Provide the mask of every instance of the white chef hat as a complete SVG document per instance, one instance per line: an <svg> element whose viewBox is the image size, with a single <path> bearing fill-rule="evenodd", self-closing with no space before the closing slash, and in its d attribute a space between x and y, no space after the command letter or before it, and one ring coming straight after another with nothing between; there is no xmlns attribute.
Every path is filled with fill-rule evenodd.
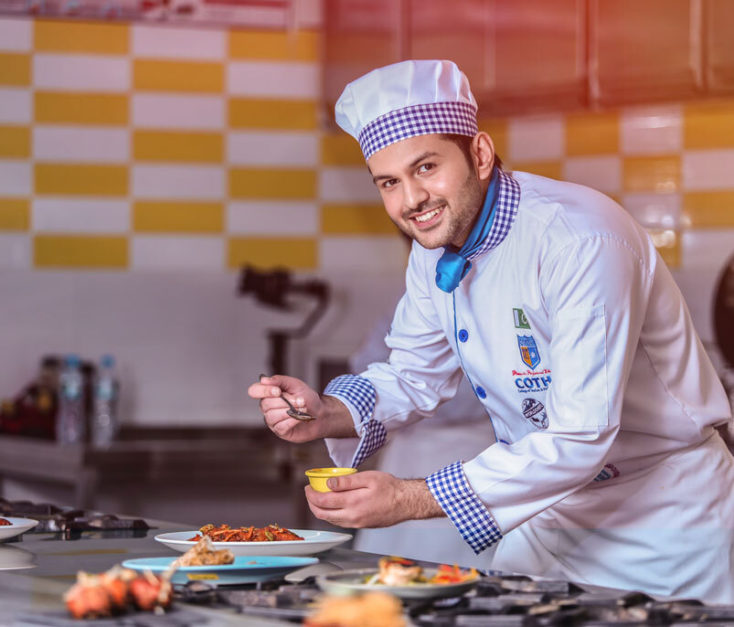
<svg viewBox="0 0 734 627"><path fill-rule="evenodd" d="M459 134L473 137L478 131L476 116L477 105L466 77L453 62L445 60L408 60L376 69L348 84L345 88L335 106L335 118L340 127L357 139L366 159L379 150L393 143L413 136L425 134Z"/></svg>

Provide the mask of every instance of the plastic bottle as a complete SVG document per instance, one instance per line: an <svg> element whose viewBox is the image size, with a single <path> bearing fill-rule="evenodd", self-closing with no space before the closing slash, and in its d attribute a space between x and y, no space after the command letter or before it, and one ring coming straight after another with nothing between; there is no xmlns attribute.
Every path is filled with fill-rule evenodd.
<svg viewBox="0 0 734 627"><path fill-rule="evenodd" d="M59 403L56 424L56 439L59 444L82 443L86 437L86 424L84 412L83 383L79 356L75 354L68 354L65 359L63 368L59 377Z"/></svg>
<svg viewBox="0 0 734 627"><path fill-rule="evenodd" d="M119 427L118 410L119 384L116 373L115 360L112 355L106 354L101 357L94 384L94 392L93 411L91 424L92 436L92 442L95 446L102 447L108 446L115 440Z"/></svg>

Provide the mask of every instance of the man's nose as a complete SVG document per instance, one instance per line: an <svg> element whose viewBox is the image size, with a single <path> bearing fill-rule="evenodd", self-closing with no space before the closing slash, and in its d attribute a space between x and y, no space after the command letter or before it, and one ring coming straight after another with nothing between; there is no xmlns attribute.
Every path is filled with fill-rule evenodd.
<svg viewBox="0 0 734 627"><path fill-rule="evenodd" d="M419 181L409 179L403 183L403 191L404 195L403 200L406 208L414 211L419 209L420 205L424 203L429 198L429 194L420 181Z"/></svg>

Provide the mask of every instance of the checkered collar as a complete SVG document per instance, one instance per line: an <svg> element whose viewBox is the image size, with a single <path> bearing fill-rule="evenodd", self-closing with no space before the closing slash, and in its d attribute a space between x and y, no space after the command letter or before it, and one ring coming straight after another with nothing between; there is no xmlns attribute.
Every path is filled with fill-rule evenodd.
<svg viewBox="0 0 734 627"><path fill-rule="evenodd" d="M474 259L498 246L507 236L511 228L518 210L520 198L520 186L511 175L499 169L499 189L494 218L487 237L484 242L468 259Z"/></svg>

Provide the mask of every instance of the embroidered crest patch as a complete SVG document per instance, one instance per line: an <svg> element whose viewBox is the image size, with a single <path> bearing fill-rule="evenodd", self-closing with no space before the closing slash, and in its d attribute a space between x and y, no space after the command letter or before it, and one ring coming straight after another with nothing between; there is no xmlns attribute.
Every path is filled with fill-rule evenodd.
<svg viewBox="0 0 734 627"><path fill-rule="evenodd" d="M548 425L548 419L545 407L540 401L532 398L525 398L522 402L522 412L526 419L528 419L537 429L547 429Z"/></svg>
<svg viewBox="0 0 734 627"><path fill-rule="evenodd" d="M528 367L533 368L537 367L541 361L536 342L533 336L517 336L518 344L522 360Z"/></svg>

